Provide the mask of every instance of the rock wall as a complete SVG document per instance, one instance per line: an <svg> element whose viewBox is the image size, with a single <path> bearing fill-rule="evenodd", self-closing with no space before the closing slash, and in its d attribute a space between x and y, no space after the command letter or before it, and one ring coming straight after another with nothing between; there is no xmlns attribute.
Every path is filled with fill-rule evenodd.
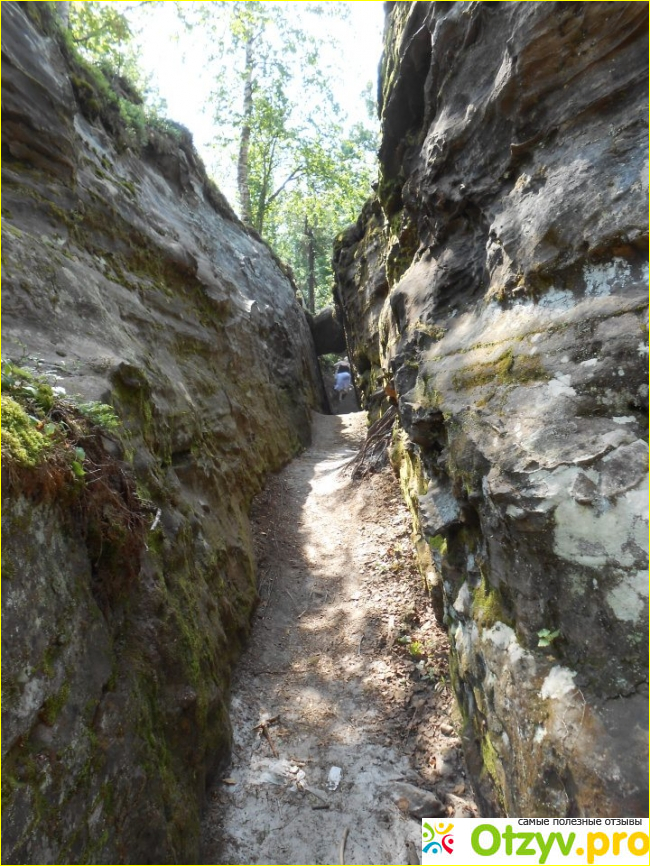
<svg viewBox="0 0 650 866"><path fill-rule="evenodd" d="M3 858L5 863L196 863L199 813L207 783L227 758L230 742L227 700L230 667L247 635L257 596L247 506L268 472L286 462L309 438L310 408L322 405L322 388L309 328L289 281L262 241L245 231L201 166L186 131L172 124L145 125L137 102L126 102L72 54L49 18L48 4L2 4L3 167L3 354L43 373L76 400L112 403L124 426L119 436L102 436L101 449L125 491L137 488L139 504L131 517L135 528L146 516L145 534L120 539L91 532L77 508L79 483L70 472L65 485L45 468L34 482L32 470L18 471L3 459Z"/></svg>
<svg viewBox="0 0 650 866"><path fill-rule="evenodd" d="M381 68L382 165L375 198L336 244L337 302L344 315L349 351L369 409L377 415L385 409L384 387L396 391L402 428L394 437L392 456L412 510L422 568L451 637L454 684L465 723L466 749L486 813L525 816L639 816L647 811L647 238L647 6L635 3L417 3L387 3L386 46Z"/></svg>

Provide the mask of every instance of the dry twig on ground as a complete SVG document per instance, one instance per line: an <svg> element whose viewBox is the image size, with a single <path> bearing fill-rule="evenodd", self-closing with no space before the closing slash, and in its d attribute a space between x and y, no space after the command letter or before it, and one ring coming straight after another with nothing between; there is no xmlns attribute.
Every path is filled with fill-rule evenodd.
<svg viewBox="0 0 650 866"><path fill-rule="evenodd" d="M279 758L279 754L273 742L268 729L270 725L278 721L279 716L275 716L264 720L254 727L254 730L259 731L264 736L268 743L275 758Z"/></svg>

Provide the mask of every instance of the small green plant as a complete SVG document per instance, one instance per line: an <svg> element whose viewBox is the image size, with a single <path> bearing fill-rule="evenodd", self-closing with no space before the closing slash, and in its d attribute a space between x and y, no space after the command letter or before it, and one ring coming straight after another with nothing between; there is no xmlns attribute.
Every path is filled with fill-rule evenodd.
<svg viewBox="0 0 650 866"><path fill-rule="evenodd" d="M539 647L545 647L550 646L553 641L560 636L560 630L551 631L545 628L538 631L537 634L539 639L538 644Z"/></svg>
<svg viewBox="0 0 650 866"><path fill-rule="evenodd" d="M74 476L80 479L84 478L86 473L83 467L83 462L86 456L85 451L82 447L78 446L74 448L74 458L71 462L71 466Z"/></svg>
<svg viewBox="0 0 650 866"><path fill-rule="evenodd" d="M55 392L45 379L33 371L26 369L11 361L2 360L1 384L2 392L9 392L14 399L21 400L21 398L31 401L35 406L35 411L49 412L53 406Z"/></svg>
<svg viewBox="0 0 650 866"><path fill-rule="evenodd" d="M426 666L421 674L421 678L431 684L437 692L441 691L446 687L448 682L446 674L438 669L438 667L434 664L428 664Z"/></svg>
<svg viewBox="0 0 650 866"><path fill-rule="evenodd" d="M421 658L425 653L425 647L419 640L415 640L410 642L408 649L410 655L415 658Z"/></svg>
<svg viewBox="0 0 650 866"><path fill-rule="evenodd" d="M116 415L113 408L109 405L104 403L91 401L91 402L76 403L76 407L82 415L86 417L91 423L108 431L116 430L120 425L120 420Z"/></svg>

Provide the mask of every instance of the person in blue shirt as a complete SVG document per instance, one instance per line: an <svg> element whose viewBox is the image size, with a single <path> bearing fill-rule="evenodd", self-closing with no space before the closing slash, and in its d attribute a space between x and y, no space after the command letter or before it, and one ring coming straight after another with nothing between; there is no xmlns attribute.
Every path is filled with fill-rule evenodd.
<svg viewBox="0 0 650 866"><path fill-rule="evenodd" d="M339 403L343 401L344 396L352 389L352 381L349 367L345 366L340 366L336 372L335 376L334 389L338 396Z"/></svg>

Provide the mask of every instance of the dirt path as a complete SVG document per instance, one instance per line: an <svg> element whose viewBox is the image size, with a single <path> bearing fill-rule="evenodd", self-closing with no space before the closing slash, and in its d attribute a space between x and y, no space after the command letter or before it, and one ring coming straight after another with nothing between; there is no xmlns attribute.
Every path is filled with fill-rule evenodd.
<svg viewBox="0 0 650 866"><path fill-rule="evenodd" d="M390 470L353 483L343 469L366 435L364 413L315 417L313 446L272 481L255 506L261 602L251 643L236 674L232 703L234 742L232 767L214 791L204 825L204 864L418 864L421 834L418 808L429 817L476 815L453 722L444 633L436 625L411 555L409 517ZM328 790L328 776L341 770L336 790Z"/></svg>

